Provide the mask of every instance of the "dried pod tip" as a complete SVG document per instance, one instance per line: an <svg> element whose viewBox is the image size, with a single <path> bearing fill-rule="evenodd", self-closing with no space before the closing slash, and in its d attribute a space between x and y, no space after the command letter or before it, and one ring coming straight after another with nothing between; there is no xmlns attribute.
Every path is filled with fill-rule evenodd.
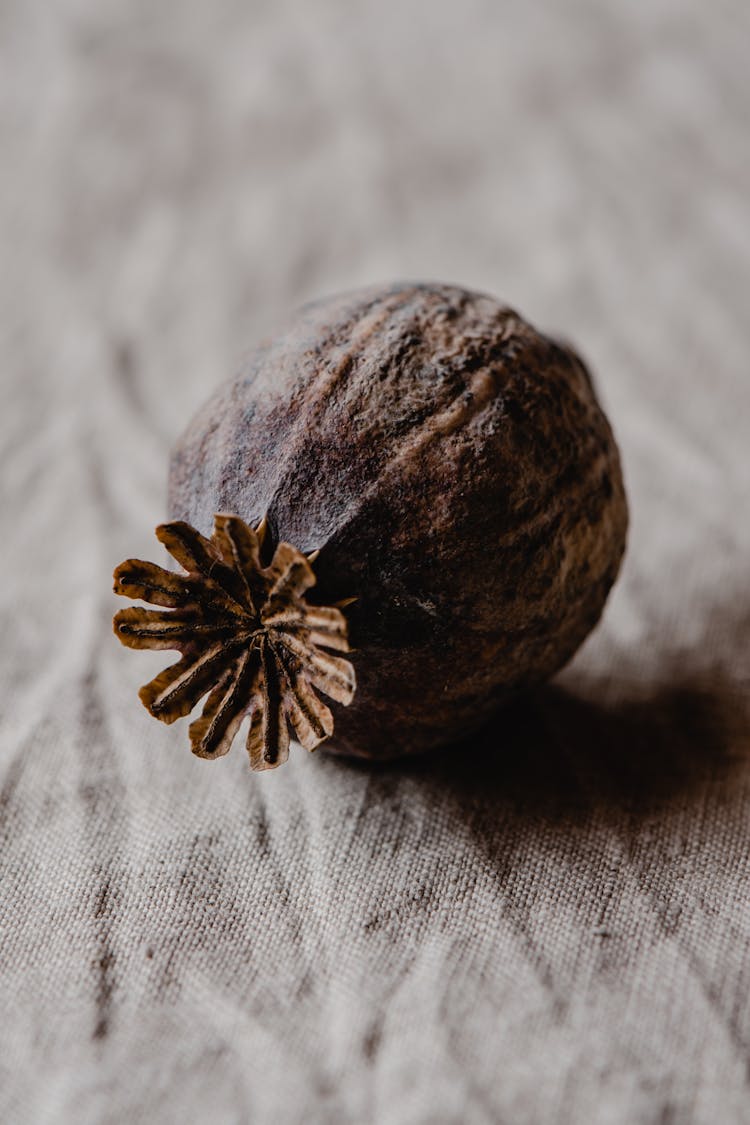
<svg viewBox="0 0 750 1125"><path fill-rule="evenodd" d="M124 562L114 571L114 592L164 608L156 610L132 606L115 614L113 628L120 641L129 648L178 649L182 658L140 689L139 696L151 714L167 724L189 714L203 697L207 696L201 716L189 727L192 753L210 760L227 753L244 717L250 716L247 746L253 770L273 768L288 758L291 725L297 740L310 751L332 734L334 722L330 709L319 698L317 690L344 705L351 703L357 683L351 662L323 650L349 651L346 619L339 606L308 605L304 595L316 582L312 567L318 551L307 557L289 543L279 542L268 566L262 566L261 551L267 527L265 516L255 530L234 514L217 513L210 540L186 522L176 521L156 527L157 537L186 573L176 574L152 563L133 559Z"/></svg>

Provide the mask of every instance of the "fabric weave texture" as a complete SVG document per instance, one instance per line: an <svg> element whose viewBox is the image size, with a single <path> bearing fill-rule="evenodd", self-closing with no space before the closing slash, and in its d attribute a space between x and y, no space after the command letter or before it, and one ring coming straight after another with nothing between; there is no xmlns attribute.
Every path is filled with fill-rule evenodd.
<svg viewBox="0 0 750 1125"><path fill-rule="evenodd" d="M0 6L0 326L2 536L0 540L0 870L0 1120L6 1123L285 1123L657 1125L750 1122L750 320L749 6L737 0L684 0L378 3L147 0L6 0ZM139 705L136 690L161 668L164 654L125 652L111 634L111 570L125 557L153 558L153 527L165 517L167 450L203 400L301 302L329 292L397 278L447 280L501 296L542 329L570 337L589 362L621 447L633 518L626 564L600 626L556 682L508 709L482 737L426 761L375 769L294 747L284 768L253 776L240 742L217 764L191 757L185 722L164 728Z"/></svg>

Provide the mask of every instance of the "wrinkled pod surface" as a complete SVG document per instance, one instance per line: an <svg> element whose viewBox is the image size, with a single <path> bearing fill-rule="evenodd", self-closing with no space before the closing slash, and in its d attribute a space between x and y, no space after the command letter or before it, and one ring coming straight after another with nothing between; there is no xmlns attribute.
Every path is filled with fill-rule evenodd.
<svg viewBox="0 0 750 1125"><path fill-rule="evenodd" d="M356 597L346 610L357 688L350 705L332 704L335 727L326 747L350 754L384 759L441 746L483 724L511 694L550 677L572 656L599 618L624 553L628 517L618 450L585 366L572 350L537 332L511 309L486 296L443 284L401 284L345 294L304 306L280 337L255 352L240 375L218 389L172 450L169 486L170 517L187 521L209 536L216 512L232 512L255 526L265 515L270 543L288 542L307 554L317 551L312 600L328 606Z"/></svg>

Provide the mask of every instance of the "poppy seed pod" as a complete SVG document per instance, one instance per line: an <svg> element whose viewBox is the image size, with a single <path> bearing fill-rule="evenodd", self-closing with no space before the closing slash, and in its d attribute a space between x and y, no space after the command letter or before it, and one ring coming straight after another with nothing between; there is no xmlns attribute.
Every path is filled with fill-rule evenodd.
<svg viewBox="0 0 750 1125"><path fill-rule="evenodd" d="M234 513L253 527L265 518L267 559L281 542L313 555L316 585L306 595L313 604L345 607L357 688L348 706L332 701L334 728L326 746L350 754L384 759L441 746L483 724L511 694L550 677L572 656L599 618L623 557L628 518L618 450L585 366L572 350L537 332L516 313L490 297L443 284L400 284L341 295L302 307L282 336L255 352L240 375L219 388L177 443L170 462L169 515L209 535L216 512Z"/></svg>

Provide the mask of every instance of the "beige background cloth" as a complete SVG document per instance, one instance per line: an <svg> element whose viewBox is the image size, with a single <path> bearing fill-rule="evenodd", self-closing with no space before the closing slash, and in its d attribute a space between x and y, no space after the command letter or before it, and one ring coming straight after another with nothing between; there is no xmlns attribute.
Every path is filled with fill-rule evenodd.
<svg viewBox="0 0 750 1125"><path fill-rule="evenodd" d="M750 314L750 8L741 0L575 0L565 3L175 0L4 0L0 5L0 374L2 821L0 1120L15 1123L99 1122L660 1123L750 1121L750 714ZM164 656L123 651L111 635L111 568L127 555L160 558L151 528L165 515L166 450L204 398L299 302L331 291L393 278L450 280L502 296L542 328L568 335L590 360L621 445L633 515L627 564L600 627L556 684L505 713L483 737L432 762L374 770L298 750L279 772L254 777L241 747L213 766L190 757L185 723L167 729L151 720L135 697Z"/></svg>

